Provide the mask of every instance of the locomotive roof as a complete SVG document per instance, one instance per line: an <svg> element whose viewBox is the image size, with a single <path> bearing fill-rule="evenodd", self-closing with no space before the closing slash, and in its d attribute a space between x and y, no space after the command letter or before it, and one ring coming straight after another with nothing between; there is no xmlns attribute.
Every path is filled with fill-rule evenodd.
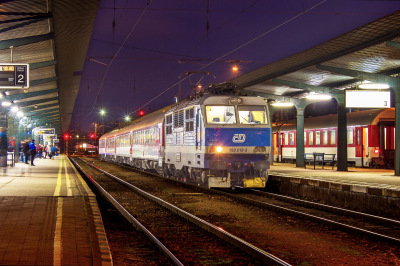
<svg viewBox="0 0 400 266"><path fill-rule="evenodd" d="M383 119L390 120L394 120L394 108L389 108L385 109L377 109L369 110L347 113L347 126L370 125L377 125L379 121ZM320 128L332 128L337 127L337 114L330 114L332 115L304 118L304 129L306 130ZM297 122L295 118L286 122L277 123L273 122L273 132L282 131L295 131Z"/></svg>

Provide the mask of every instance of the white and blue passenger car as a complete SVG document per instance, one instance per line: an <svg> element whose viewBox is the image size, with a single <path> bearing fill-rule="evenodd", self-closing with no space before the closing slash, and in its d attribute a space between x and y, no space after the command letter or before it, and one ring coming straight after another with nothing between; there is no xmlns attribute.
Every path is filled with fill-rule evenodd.
<svg viewBox="0 0 400 266"><path fill-rule="evenodd" d="M180 179L208 187L265 187L268 176L270 147L271 141L271 126L269 119L267 104L262 98L249 96L239 97L227 95L206 95L192 97L177 104L152 113L136 120L128 126L111 131L100 138L99 153L101 159L130 165L145 170L155 171L167 177Z"/></svg>

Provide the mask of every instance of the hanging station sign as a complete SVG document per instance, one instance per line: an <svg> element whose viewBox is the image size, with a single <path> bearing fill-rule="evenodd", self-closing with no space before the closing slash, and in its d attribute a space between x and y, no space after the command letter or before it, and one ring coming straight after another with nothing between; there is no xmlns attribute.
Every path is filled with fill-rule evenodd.
<svg viewBox="0 0 400 266"><path fill-rule="evenodd" d="M34 135L54 135L55 133L55 129L53 128L36 128L32 131L34 131Z"/></svg>
<svg viewBox="0 0 400 266"><path fill-rule="evenodd" d="M390 91L383 91L363 90L346 90L346 107L349 108L390 108Z"/></svg>
<svg viewBox="0 0 400 266"><path fill-rule="evenodd" d="M11 63L0 63L0 89L25 89L29 88L29 64Z"/></svg>

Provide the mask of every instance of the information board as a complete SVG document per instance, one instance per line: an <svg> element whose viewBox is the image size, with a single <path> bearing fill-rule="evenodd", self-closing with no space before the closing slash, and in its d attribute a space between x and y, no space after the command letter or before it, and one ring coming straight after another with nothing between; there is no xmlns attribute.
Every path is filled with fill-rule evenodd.
<svg viewBox="0 0 400 266"><path fill-rule="evenodd" d="M29 64L6 63L0 63L0 88L15 89L25 89L29 88Z"/></svg>
<svg viewBox="0 0 400 266"><path fill-rule="evenodd" d="M390 91L385 91L365 90L346 90L346 107L351 108L390 108Z"/></svg>
<svg viewBox="0 0 400 266"><path fill-rule="evenodd" d="M37 128L34 131L36 136L37 135L51 135L55 134L55 132L54 128Z"/></svg>

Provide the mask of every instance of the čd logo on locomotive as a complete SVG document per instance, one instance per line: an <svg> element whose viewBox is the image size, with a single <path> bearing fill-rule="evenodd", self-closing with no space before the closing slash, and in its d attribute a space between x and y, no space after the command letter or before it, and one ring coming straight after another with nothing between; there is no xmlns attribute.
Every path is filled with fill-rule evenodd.
<svg viewBox="0 0 400 266"><path fill-rule="evenodd" d="M246 135L244 134L234 134L233 138L232 139L233 142L236 143L243 143L245 141L246 137Z"/></svg>

